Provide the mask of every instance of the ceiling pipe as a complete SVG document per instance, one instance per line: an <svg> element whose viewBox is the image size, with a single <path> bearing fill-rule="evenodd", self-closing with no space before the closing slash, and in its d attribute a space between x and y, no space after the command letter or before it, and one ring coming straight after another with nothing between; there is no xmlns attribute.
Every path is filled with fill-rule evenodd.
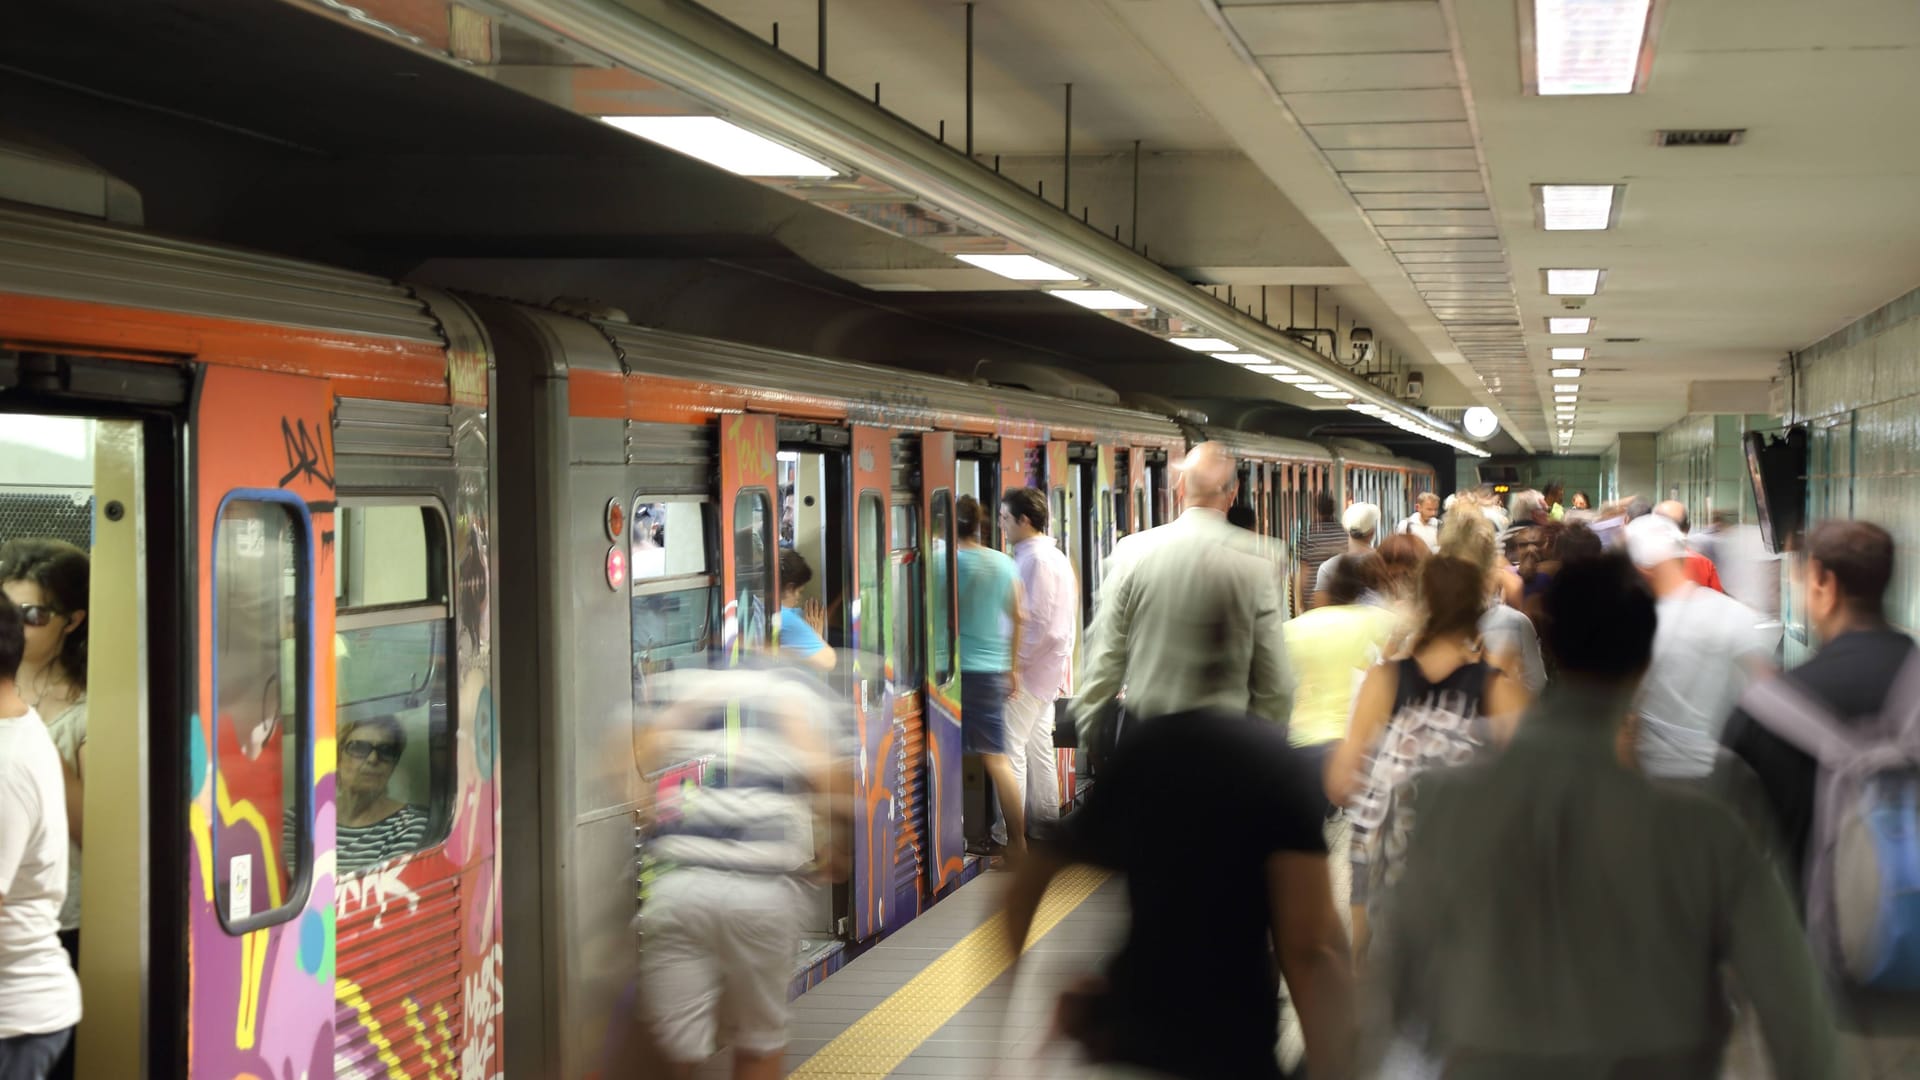
<svg viewBox="0 0 1920 1080"><path fill-rule="evenodd" d="M872 175L1051 261L1062 263L1095 281L1252 351L1307 370L1364 402L1443 437L1464 438L1456 427L1405 405L1257 319L1211 297L1167 269L1033 197L911 125L832 83L823 86L818 73L710 12L666 0L498 0L500 8L703 101L728 118L779 135L856 172Z"/></svg>

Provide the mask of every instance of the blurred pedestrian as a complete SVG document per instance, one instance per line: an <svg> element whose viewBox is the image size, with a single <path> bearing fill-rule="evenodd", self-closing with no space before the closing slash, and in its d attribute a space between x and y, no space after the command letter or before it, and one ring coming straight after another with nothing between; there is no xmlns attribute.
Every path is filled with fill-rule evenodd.
<svg viewBox="0 0 1920 1080"><path fill-rule="evenodd" d="M1420 595L1426 618L1408 657L1375 665L1359 689L1346 739L1333 752L1326 769L1326 792L1332 804L1347 808L1352 834L1352 912L1356 955L1364 955L1367 940L1365 908L1373 865L1393 855L1377 833L1394 787L1427 769L1460 764L1507 738L1530 696L1520 683L1481 658L1479 620L1484 608L1484 576L1475 565L1442 554L1429 559L1422 569Z"/></svg>
<svg viewBox="0 0 1920 1080"><path fill-rule="evenodd" d="M1101 979L1084 981L1062 1001L1060 1025L1094 1061L1147 1075L1195 1080L1280 1080L1277 972L1284 979L1305 1036L1307 1068L1315 1080L1352 1077L1351 962L1333 901L1322 829L1324 801L1312 763L1288 747L1284 734L1239 712L1210 708L1163 717L1125 738L1081 811L1061 821L1057 844L1040 845L1018 870L1007 896L1006 938L1016 953L1024 946L1047 884L1068 865L1089 864L1123 873L1131 916L1125 938ZM1197 625L1208 648L1225 649L1228 627L1219 635Z"/></svg>
<svg viewBox="0 0 1920 1080"><path fill-rule="evenodd" d="M1769 674L1776 638L1756 613L1721 593L1698 585L1685 570L1687 551L1677 526L1664 515L1648 514L1633 520L1626 528L1630 560L1641 570L1657 602L1658 630L1654 639L1652 660L1641 687L1637 749L1640 767L1651 777L1702 780L1712 774L1722 727L1751 680Z"/></svg>
<svg viewBox="0 0 1920 1080"><path fill-rule="evenodd" d="M1293 595L1299 599L1302 611L1311 605L1319 570L1326 560L1337 556L1348 549L1347 533L1339 521L1334 497L1330 491L1322 490L1315 493L1313 498L1314 518L1302 540L1297 578L1293 587Z"/></svg>
<svg viewBox="0 0 1920 1080"><path fill-rule="evenodd" d="M1380 520L1380 509L1372 503L1358 502L1349 506L1342 514L1341 523L1347 537L1346 551L1323 562L1316 573L1314 583L1314 605L1318 606L1327 602L1327 594L1333 568L1340 560L1354 556L1371 554Z"/></svg>
<svg viewBox="0 0 1920 1080"><path fill-rule="evenodd" d="M1666 500L1654 506L1654 513L1667 518L1675 524L1687 548L1685 559L1685 568L1688 578L1701 586L1719 591L1725 591L1714 562L1703 553L1694 547L1691 536L1691 521L1685 505L1677 500Z"/></svg>
<svg viewBox="0 0 1920 1080"><path fill-rule="evenodd" d="M1396 534L1407 534L1415 536L1426 544L1430 552L1437 551L1440 504L1439 496L1431 492L1422 492L1416 497L1414 511L1400 522L1394 530Z"/></svg>
<svg viewBox="0 0 1920 1080"><path fill-rule="evenodd" d="M980 544L983 509L971 495L962 495L955 504L962 751L978 757L992 784L1001 812L1007 820L1006 850L1017 857L1026 850L1025 788L1009 758L1007 708L1010 699L1022 690L1014 660L1021 651L1025 616L1019 571L1011 556ZM991 822L981 822L976 832L982 839L990 835Z"/></svg>
<svg viewBox="0 0 1920 1080"><path fill-rule="evenodd" d="M1072 652L1080 624L1078 587L1071 563L1048 534L1049 511L1044 493L1029 487L1017 487L1002 494L999 519L1002 535L1009 540L1021 583L1026 613L1014 666L1019 685L1007 700L1007 752L1017 786L1024 791L1028 834L1037 835L1059 816L1060 801L1055 736L1055 703L1072 692ZM995 840L1006 844L1005 820L996 824Z"/></svg>
<svg viewBox="0 0 1920 1080"><path fill-rule="evenodd" d="M778 629L778 641L781 652L818 671L829 672L836 666L837 654L824 638L826 627L826 608L819 599L803 601L804 589L812 580L813 572L805 558L792 548L783 548L779 555L781 607Z"/></svg>
<svg viewBox="0 0 1920 1080"><path fill-rule="evenodd" d="M1778 879L1750 835L1723 807L1689 793L1656 785L1618 763L1615 733L1653 656L1654 601L1624 559L1588 559L1565 566L1547 594L1549 643L1562 676L1530 713L1503 754L1462 768L1430 771L1395 791L1381 830L1391 836L1411 817L1399 875L1380 891L1374 948L1368 959L1367 1055L1382 1058L1397 1041L1411 1043L1436 1074L1452 1078L1571 1077L1689 1080L1720 1075L1730 1019L1722 972L1729 970L1751 1001L1771 1053L1774 1076L1810 1080L1839 1077L1830 1010Z"/></svg>
<svg viewBox="0 0 1920 1080"><path fill-rule="evenodd" d="M1441 555L1469 563L1481 573L1483 582L1482 610L1479 619L1480 644L1487 659L1521 682L1529 694L1538 694L1545 685L1545 671L1536 630L1517 604L1508 605L1505 595L1510 578L1516 583L1518 578L1498 562L1496 540L1490 523L1469 509L1451 516L1441 532Z"/></svg>
<svg viewBox="0 0 1920 1080"><path fill-rule="evenodd" d="M1845 1037L1863 1077L1886 1078L1920 1076L1920 993L1872 988L1872 974L1834 963L1840 889L1876 898L1879 883L1848 880L1858 863L1840 864L1838 847L1812 846L1813 837L1834 835L1847 802L1839 797L1840 769L1859 765L1859 756L1877 751L1911 770L1911 747L1920 706L1920 655L1909 636L1886 621L1884 595L1894 575L1894 542L1885 529L1863 521L1829 521L1817 525L1806 540L1806 613L1822 648L1808 661L1769 684L1753 688L1725 726L1725 744L1750 765L1758 777L1785 850L1791 883L1813 925L1816 948L1833 969ZM1805 725L1794 725L1794 712L1845 735L1828 743L1830 768L1806 749ZM1911 914L1907 916L1909 936L1877 935L1882 949L1911 939ZM1891 855L1912 854L1911 838L1902 847L1897 836L1882 849ZM1910 810L1886 818L1911 830ZM1877 919L1891 914L1883 904L1868 906ZM1862 959L1874 957L1875 949L1849 950ZM1856 903L1848 913L1855 922L1863 912Z"/></svg>
<svg viewBox="0 0 1920 1080"><path fill-rule="evenodd" d="M1584 491L1576 491L1573 496L1571 508L1575 510L1590 510L1594 508L1590 496Z"/></svg>
<svg viewBox="0 0 1920 1080"><path fill-rule="evenodd" d="M1252 713L1282 726L1289 720L1291 691L1285 662L1280 589L1272 563L1259 550L1260 538L1226 523L1224 510L1234 502L1237 483L1234 457L1210 441L1190 450L1175 485L1185 509L1174 522L1120 539L1110 556L1081 666L1074 712L1084 745L1103 746L1114 733L1098 730L1111 722L1112 706L1124 688L1126 724L1205 707ZM1217 639L1209 630L1219 623L1232 631Z"/></svg>

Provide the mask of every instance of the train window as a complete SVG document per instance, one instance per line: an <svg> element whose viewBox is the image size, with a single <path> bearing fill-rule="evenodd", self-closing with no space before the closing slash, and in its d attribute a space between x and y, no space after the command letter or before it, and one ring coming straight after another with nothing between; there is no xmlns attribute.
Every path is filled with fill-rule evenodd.
<svg viewBox="0 0 1920 1080"><path fill-rule="evenodd" d="M448 529L437 504L401 497L382 497L365 501L343 500L337 520L336 563L349 567L336 622L336 857L339 874L352 875L440 841L450 827L456 782L455 725L449 643Z"/></svg>
<svg viewBox="0 0 1920 1080"><path fill-rule="evenodd" d="M852 614L855 637L858 649L863 652L877 654L881 649L883 629L886 625L882 595L880 569L888 560L888 548L881 533L884 510L880 495L871 491L860 495L857 518L857 605Z"/></svg>
<svg viewBox="0 0 1920 1080"><path fill-rule="evenodd" d="M748 648L763 647L768 641L768 614L773 605L770 568L772 557L771 509L764 489L746 489L738 493L735 500L732 525L735 537L734 560L736 619L734 642Z"/></svg>
<svg viewBox="0 0 1920 1080"><path fill-rule="evenodd" d="M241 933L287 918L300 906L296 894L313 852L310 791L312 642L310 519L304 503L290 495L264 493L230 496L220 507L214 535L214 762L219 784L238 824L212 830L216 907L231 933Z"/></svg>
<svg viewBox="0 0 1920 1080"><path fill-rule="evenodd" d="M1145 487L1135 487L1133 491L1134 507L1133 516L1130 522L1130 531L1137 532L1150 527L1147 491Z"/></svg>
<svg viewBox="0 0 1920 1080"><path fill-rule="evenodd" d="M940 489L933 494L930 511L931 549L928 560L930 631L932 635L931 661L932 681L937 685L944 685L952 679L955 669L955 637L952 583L957 571L957 556L953 532L952 495L947 489Z"/></svg>
<svg viewBox="0 0 1920 1080"><path fill-rule="evenodd" d="M648 501L644 495L636 495L632 504L632 524L630 536L630 579L636 582L683 575L711 573L710 523L713 511L712 504L690 500Z"/></svg>
<svg viewBox="0 0 1920 1080"><path fill-rule="evenodd" d="M918 508L911 504L896 504L891 507L893 551L890 558L889 611L891 631L888 655L893 664L895 685L917 689L925 671L920 648L921 617L923 600L919 586L918 535Z"/></svg>
<svg viewBox="0 0 1920 1080"><path fill-rule="evenodd" d="M1065 487L1056 487L1051 490L1052 506L1050 515L1053 537L1063 550L1071 551L1067 542L1070 530L1070 523L1068 517L1068 496Z"/></svg>
<svg viewBox="0 0 1920 1080"><path fill-rule="evenodd" d="M1111 554L1120 533L1120 523L1126 519L1127 511L1126 495L1124 491L1113 490L1108 492L1111 509L1110 515L1104 523L1104 533L1103 556Z"/></svg>

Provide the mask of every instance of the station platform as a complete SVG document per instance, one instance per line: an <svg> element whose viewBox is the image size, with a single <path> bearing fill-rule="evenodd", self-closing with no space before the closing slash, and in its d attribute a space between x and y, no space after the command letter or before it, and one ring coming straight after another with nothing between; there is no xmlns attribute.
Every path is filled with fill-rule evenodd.
<svg viewBox="0 0 1920 1080"><path fill-rule="evenodd" d="M1077 976L1098 970L1126 928L1127 912L1123 881L1102 871L1077 866L1059 876L1041 905L1027 952L1012 971L1000 942L1002 897L1011 876L1003 872L984 873L795 999L785 1073L795 1078L1012 1077L1058 1080L1086 1075L1089 1069L1069 1043L1046 1040L1057 994ZM704 1080L729 1076L728 1056L721 1054L695 1074Z"/></svg>

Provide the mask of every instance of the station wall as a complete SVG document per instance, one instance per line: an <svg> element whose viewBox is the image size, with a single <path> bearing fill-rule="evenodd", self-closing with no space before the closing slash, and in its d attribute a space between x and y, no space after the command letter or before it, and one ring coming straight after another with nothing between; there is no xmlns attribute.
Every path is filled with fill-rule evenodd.
<svg viewBox="0 0 1920 1080"><path fill-rule="evenodd" d="M1812 518L1855 517L1870 519L1890 530L1898 544L1895 576L1888 595L1888 617L1910 633L1920 626L1920 454L1920 289L1914 290L1788 359L1787 421L1808 424L1810 437L1809 508Z"/></svg>
<svg viewBox="0 0 1920 1080"><path fill-rule="evenodd" d="M1654 501L1676 497L1687 505L1693 521L1703 528L1718 511L1734 511L1743 525L1755 523L1756 511L1742 445L1743 434L1749 430L1777 431L1780 425L1776 417L1759 414L1691 414L1656 435L1656 480L1653 491L1641 492Z"/></svg>

